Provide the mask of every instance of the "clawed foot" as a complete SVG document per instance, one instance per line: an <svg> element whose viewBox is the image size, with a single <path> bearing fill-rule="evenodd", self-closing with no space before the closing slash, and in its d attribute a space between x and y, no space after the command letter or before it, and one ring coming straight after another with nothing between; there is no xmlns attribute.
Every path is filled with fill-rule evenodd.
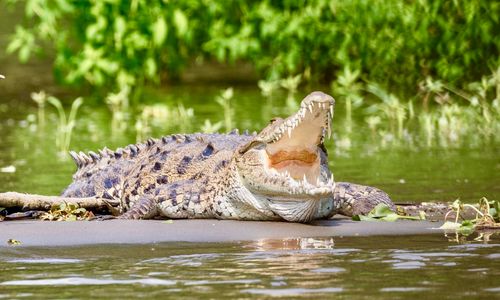
<svg viewBox="0 0 500 300"><path fill-rule="evenodd" d="M388 206L391 210L396 211L396 208L388 194L381 190L373 187L343 182L337 183L335 193L334 192L335 199L339 206L338 213L348 216L361 215L366 215L379 204L383 203Z"/></svg>
<svg viewBox="0 0 500 300"><path fill-rule="evenodd" d="M117 217L112 215L97 215L88 220L93 221L104 221L108 220L117 219Z"/></svg>

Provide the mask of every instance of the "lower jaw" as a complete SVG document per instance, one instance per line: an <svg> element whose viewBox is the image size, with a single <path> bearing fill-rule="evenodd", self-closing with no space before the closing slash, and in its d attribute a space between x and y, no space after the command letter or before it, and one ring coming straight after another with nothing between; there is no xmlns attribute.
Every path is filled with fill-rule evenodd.
<svg viewBox="0 0 500 300"><path fill-rule="evenodd" d="M313 164L304 162L299 160L287 160L269 166L278 172L283 174L288 173L294 179L298 181L302 181L305 177L307 181L311 184L316 184L317 179L320 173L319 165L316 163Z"/></svg>

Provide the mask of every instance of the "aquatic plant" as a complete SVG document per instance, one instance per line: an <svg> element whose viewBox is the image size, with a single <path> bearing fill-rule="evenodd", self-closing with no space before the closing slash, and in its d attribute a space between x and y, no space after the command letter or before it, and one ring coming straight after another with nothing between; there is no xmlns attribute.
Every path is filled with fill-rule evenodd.
<svg viewBox="0 0 500 300"><path fill-rule="evenodd" d="M192 127L192 120L194 117L194 110L191 108L186 108L181 102L176 107L172 108L165 104L161 104L147 105L143 106L141 111L135 123L136 137L137 142L143 141L147 137L151 136L154 128L161 128L163 133L167 129L172 128L176 128L182 132L189 132Z"/></svg>
<svg viewBox="0 0 500 300"><path fill-rule="evenodd" d="M37 93L33 91L30 95L33 101L37 103L38 109L38 123L40 127L44 127L45 121L45 103L47 102L48 98L47 93L46 95L45 91L42 90Z"/></svg>
<svg viewBox="0 0 500 300"><path fill-rule="evenodd" d="M257 84L260 90L262 95L265 97L270 97L274 92L280 88L281 84L280 85L280 80L259 80Z"/></svg>
<svg viewBox="0 0 500 300"><path fill-rule="evenodd" d="M450 204L450 209L445 216L445 223L439 228L445 230L452 230L466 235L478 230L500 230L500 201L493 200L489 200L483 196L476 205L466 204L462 203L459 199ZM475 218L464 218L461 213L467 208L472 209L475 213ZM454 221L447 221L448 217L452 214L456 215Z"/></svg>
<svg viewBox="0 0 500 300"><path fill-rule="evenodd" d="M213 133L217 132L222 128L223 122L220 121L212 124L210 120L206 118L203 124L200 129L202 131L200 132L209 133Z"/></svg>
<svg viewBox="0 0 500 300"><path fill-rule="evenodd" d="M112 114L111 127L114 132L116 131L121 132L125 130L126 126L126 114L129 107L129 100L130 88L128 85L124 85L117 93L108 93L106 99L106 103Z"/></svg>
<svg viewBox="0 0 500 300"><path fill-rule="evenodd" d="M67 118L66 113L62 105L60 100L50 95L47 99L48 102L56 108L58 115L58 119L56 139L56 145L58 148L60 153L67 153L70 145L72 133L75 125L76 119L76 115L79 108L83 102L83 98L79 97L73 101L68 117Z"/></svg>
<svg viewBox="0 0 500 300"><path fill-rule="evenodd" d="M299 74L295 76L289 76L286 78L280 80L280 84L282 88L284 88L287 92L286 104L287 112L290 113L297 110L298 108L298 104L295 98L295 94L297 93L297 90L302 81L302 76L303 75Z"/></svg>
<svg viewBox="0 0 500 300"><path fill-rule="evenodd" d="M404 105L398 97L394 94L388 92L377 84L373 83L369 83L366 88L368 92L372 93L382 101L381 103L374 104L369 108L372 112L381 111L383 116L389 123L389 127L392 133L400 139L403 137L404 123L407 116L407 111L408 107Z"/></svg>
<svg viewBox="0 0 500 300"><path fill-rule="evenodd" d="M332 82L332 91L335 95L339 95L337 99L339 98L343 100L343 103L337 103L337 105L345 105L346 117L345 119L346 121L347 132L350 133L352 129L352 111L353 107L358 108L363 104L363 98L361 93L363 86L359 81L360 71L359 69L352 71L349 66L345 66L343 70L338 77L336 81Z"/></svg>
<svg viewBox="0 0 500 300"><path fill-rule="evenodd" d="M231 99L232 99L234 95L233 88L226 88L228 89L222 91L216 98L215 101L223 108L224 124L225 130L228 132L233 129L234 125L233 122L234 110L231 105Z"/></svg>

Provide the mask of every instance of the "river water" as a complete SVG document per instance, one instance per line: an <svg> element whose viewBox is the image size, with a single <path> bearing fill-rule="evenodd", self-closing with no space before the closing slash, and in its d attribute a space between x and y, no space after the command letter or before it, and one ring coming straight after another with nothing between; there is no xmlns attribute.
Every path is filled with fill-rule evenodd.
<svg viewBox="0 0 500 300"><path fill-rule="evenodd" d="M498 237L488 242L461 242L449 241L441 235L422 235L418 236L366 237L355 237L332 239L318 239L264 240L251 242L203 244L179 243L155 244L135 246L119 245L55 248L0 248L0 261L2 268L0 275L0 298L19 298L54 299L124 298L245 299L249 298L264 299L278 297L327 299L331 298L378 299L426 298L431 299L496 299L500 291L500 243Z"/></svg>

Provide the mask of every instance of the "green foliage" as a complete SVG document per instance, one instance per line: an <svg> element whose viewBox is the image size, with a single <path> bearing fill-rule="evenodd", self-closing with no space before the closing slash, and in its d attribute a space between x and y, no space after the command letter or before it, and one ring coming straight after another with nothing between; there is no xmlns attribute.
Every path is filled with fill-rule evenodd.
<svg viewBox="0 0 500 300"><path fill-rule="evenodd" d="M159 82L163 74L176 78L188 63L196 59L216 59L223 62L250 61L255 65L262 77L268 80L275 80L301 74L306 81L328 80L339 70L359 70L360 78L385 85L396 84L402 89L415 87L415 83L429 76L440 78L451 83L470 81L500 64L498 29L500 25L500 2L487 0L471 1L423 0L419 1L376 0L334 1L321 0L307 1L251 1L247 0L231 1L139 1L117 0L102 1L28 0L25 4L26 24L18 26L7 49L18 54L20 60L25 61L48 45L55 50L55 67L60 78L70 83L87 83L100 88L140 86L146 82Z"/></svg>
<svg viewBox="0 0 500 300"><path fill-rule="evenodd" d="M455 231L464 235L470 234L476 230L500 230L500 201L494 200L489 200L483 197L479 201L476 205L466 204L462 203L459 199L455 200L450 206L450 209L445 216L445 222L439 229ZM460 214L467 208L471 209L476 212L475 218L465 219ZM455 221L447 221L448 216L453 213L455 216ZM458 221L462 217L463 220L460 222Z"/></svg>
<svg viewBox="0 0 500 300"><path fill-rule="evenodd" d="M380 203L375 207L366 215L356 215L352 217L353 220L358 221L386 221L393 222L399 219L418 220L425 220L425 216L426 215L422 214L418 217L400 215L390 209L390 207L383 203Z"/></svg>
<svg viewBox="0 0 500 300"><path fill-rule="evenodd" d="M53 205L48 212L44 212L40 217L41 220L56 221L67 221L88 220L94 218L94 214L90 211L88 211L84 208L79 207L77 204L71 203L63 203L59 205Z"/></svg>

